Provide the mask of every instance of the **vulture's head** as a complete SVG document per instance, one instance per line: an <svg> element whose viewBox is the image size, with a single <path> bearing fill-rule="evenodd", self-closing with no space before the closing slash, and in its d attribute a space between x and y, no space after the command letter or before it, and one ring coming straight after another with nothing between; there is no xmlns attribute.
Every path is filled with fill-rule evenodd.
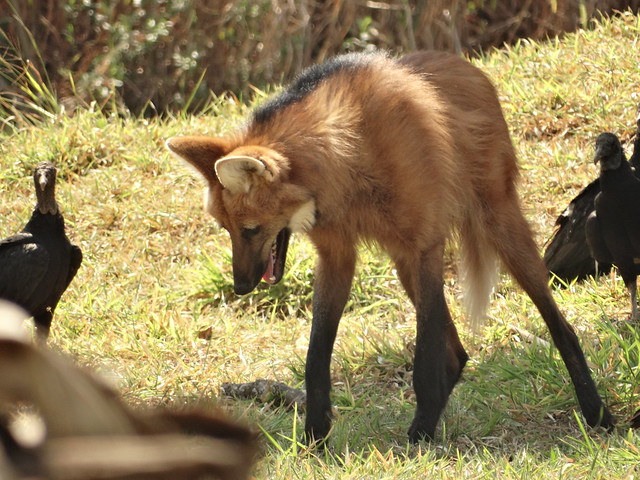
<svg viewBox="0 0 640 480"><path fill-rule="evenodd" d="M619 140L616 135L607 132L599 135L596 140L596 145L594 159L595 164L600 163L601 171L612 170L619 168L622 162L625 160L623 151Z"/></svg>
<svg viewBox="0 0 640 480"><path fill-rule="evenodd" d="M51 162L42 162L36 166L34 173L34 180L36 192L37 202L36 208L43 214L52 214L54 215L58 213L58 206L55 199L55 186L57 170Z"/></svg>

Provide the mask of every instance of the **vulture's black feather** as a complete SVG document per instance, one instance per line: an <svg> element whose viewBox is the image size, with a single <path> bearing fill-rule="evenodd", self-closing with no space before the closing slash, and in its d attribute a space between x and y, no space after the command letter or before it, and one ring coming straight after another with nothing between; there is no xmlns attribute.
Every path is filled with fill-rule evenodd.
<svg viewBox="0 0 640 480"><path fill-rule="evenodd" d="M14 302L26 310L33 318L39 338L44 340L48 337L53 314L58 302L75 275L82 261L82 254L80 248L71 244L65 233L64 219L58 208L55 198L56 169L50 162L42 162L35 168L34 178L37 201L36 207L29 221L20 233L0 241L0 298Z"/></svg>
<svg viewBox="0 0 640 480"><path fill-rule="evenodd" d="M600 191L595 200L595 211L590 214L586 223L586 239L593 257L600 263L612 263L617 267L630 294L632 310L632 319L637 319L636 279L640 271L640 180L635 176L630 164L626 160L620 141L613 133L603 133L597 137L594 162L600 164Z"/></svg>
<svg viewBox="0 0 640 480"><path fill-rule="evenodd" d="M595 198L600 191L599 178L590 183L571 201L569 205L556 220L556 230L544 253L544 261L549 271L554 274L556 278L568 283L575 279L579 281L591 276L609 272L612 264L597 264L593 258L586 242L585 227L587 218L594 210Z"/></svg>
<svg viewBox="0 0 640 480"><path fill-rule="evenodd" d="M640 429L640 410L639 410L635 412L635 413L631 418L629 422L630 423L630 427L634 429Z"/></svg>
<svg viewBox="0 0 640 480"><path fill-rule="evenodd" d="M544 261L549 271L555 275L554 279L558 279L568 284L575 279L579 281L591 276L595 276L608 273L613 266L609 263L596 262L591 253L586 241L585 228L587 219L594 210L596 197L600 191L600 180L597 178L586 186L570 203L555 221L556 229L548 243L544 253ZM637 129L632 156L630 162L635 171L635 175L640 179L640 108L636 120Z"/></svg>

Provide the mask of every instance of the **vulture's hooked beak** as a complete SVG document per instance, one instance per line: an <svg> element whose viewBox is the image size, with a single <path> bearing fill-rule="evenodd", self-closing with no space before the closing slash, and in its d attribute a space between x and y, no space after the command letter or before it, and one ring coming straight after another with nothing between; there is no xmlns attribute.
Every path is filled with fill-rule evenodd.
<svg viewBox="0 0 640 480"><path fill-rule="evenodd" d="M38 181L39 186L42 191L44 191L48 183L48 180L45 174L43 173L44 174L40 174Z"/></svg>
<svg viewBox="0 0 640 480"><path fill-rule="evenodd" d="M597 145L594 154L593 161L594 165L598 165L605 157L605 153L604 153L602 145Z"/></svg>
<svg viewBox="0 0 640 480"><path fill-rule="evenodd" d="M599 149L597 149L594 155L593 161L594 165L596 165L600 162L601 158L599 157L601 157Z"/></svg>

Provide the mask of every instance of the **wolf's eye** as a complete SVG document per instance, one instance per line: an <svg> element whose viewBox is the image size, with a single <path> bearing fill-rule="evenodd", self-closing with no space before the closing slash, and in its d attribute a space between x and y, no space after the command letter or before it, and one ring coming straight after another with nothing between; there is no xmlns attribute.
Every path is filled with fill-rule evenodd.
<svg viewBox="0 0 640 480"><path fill-rule="evenodd" d="M242 238L249 239L259 233L261 229L262 228L258 225L259 226L249 227L243 227L241 231Z"/></svg>

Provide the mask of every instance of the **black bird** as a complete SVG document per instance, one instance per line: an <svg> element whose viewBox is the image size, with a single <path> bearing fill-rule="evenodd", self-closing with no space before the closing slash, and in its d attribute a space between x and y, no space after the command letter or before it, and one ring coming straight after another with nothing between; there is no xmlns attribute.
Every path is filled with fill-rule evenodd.
<svg viewBox="0 0 640 480"><path fill-rule="evenodd" d="M635 413L631 418L629 422L632 429L640 429L640 410L639 410L635 412Z"/></svg>
<svg viewBox="0 0 640 480"><path fill-rule="evenodd" d="M638 317L638 313L636 293L637 289L636 280L640 270L640 180L634 175L631 165L627 162L619 140L613 133L602 133L596 140L594 163L600 163L600 192L595 199L595 211L590 214L586 223L586 236L588 245L593 257L599 262L615 264L629 292L632 310L631 317L635 321Z"/></svg>
<svg viewBox="0 0 640 480"><path fill-rule="evenodd" d="M20 233L0 241L0 298L14 302L23 308L33 317L39 340L48 339L53 314L60 298L76 274L82 260L82 253L79 247L71 244L65 233L64 219L59 210L55 197L56 168L49 162L44 162L37 165L34 172L34 178L37 202L30 220Z"/></svg>
<svg viewBox="0 0 640 480"><path fill-rule="evenodd" d="M597 195L600 191L599 179L595 179L584 188L570 203L555 221L556 229L544 253L544 261L550 273L554 274L554 283L559 284L563 282L568 284L574 280L580 281L590 276L594 276L610 272L612 264L602 263L597 263L591 254L586 241L585 227L588 216L595 210L594 202Z"/></svg>
<svg viewBox="0 0 640 480"><path fill-rule="evenodd" d="M549 271L555 275L554 280L569 283L575 279L579 281L589 277L608 273L613 266L609 263L596 262L591 253L586 242L585 227L587 219L595 208L595 199L600 190L600 181L598 177L586 186L570 203L557 219L555 223L556 229L544 252L544 261ZM636 120L636 133L633 151L630 162L635 171L635 175L640 179L640 105L639 107Z"/></svg>

